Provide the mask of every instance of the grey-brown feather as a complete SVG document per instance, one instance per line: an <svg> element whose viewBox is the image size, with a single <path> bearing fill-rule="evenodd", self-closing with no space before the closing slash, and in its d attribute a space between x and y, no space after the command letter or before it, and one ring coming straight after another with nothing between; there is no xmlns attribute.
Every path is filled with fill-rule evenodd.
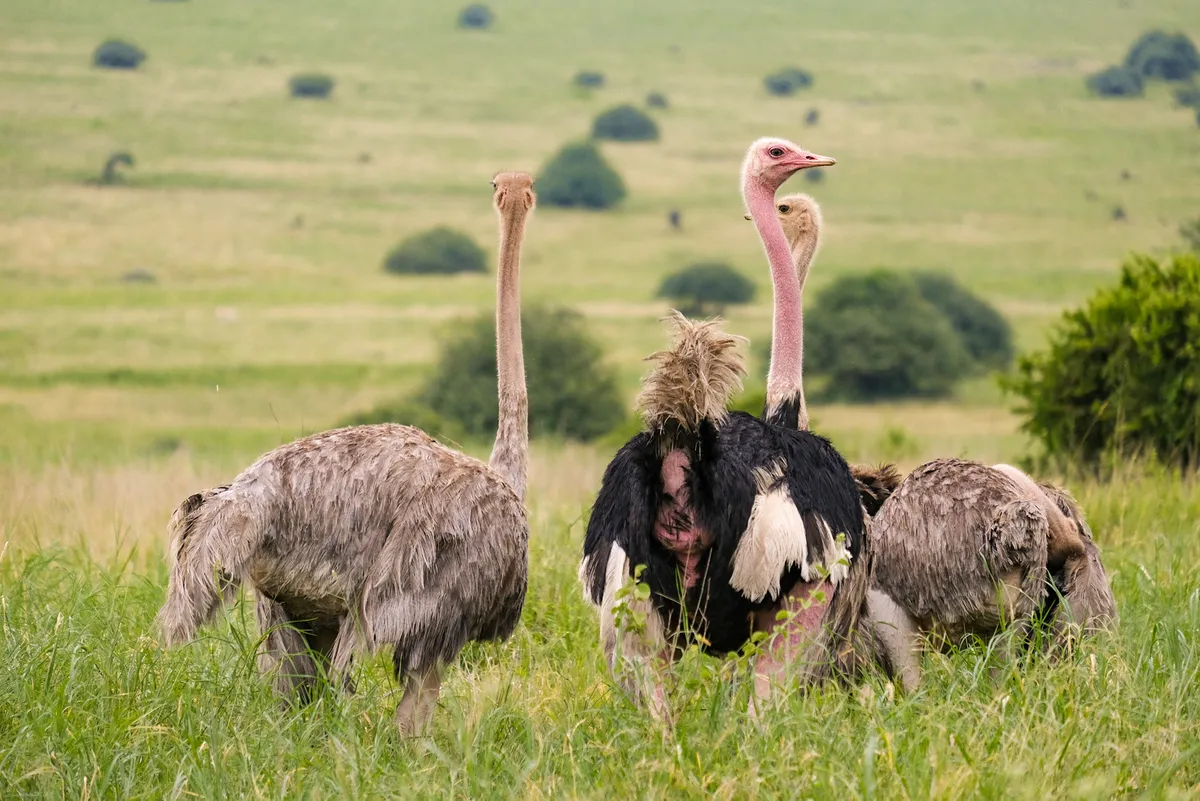
<svg viewBox="0 0 1200 801"><path fill-rule="evenodd" d="M178 536L167 600L160 617L168 643L189 640L218 610L220 597L213 573L251 585L262 595L284 606L291 621L309 620L324 626L355 625L361 645L372 650L386 643L397 646L398 669L418 671L453 658L468 640L507 637L518 622L526 586L528 525L523 505L511 488L485 464L443 446L415 428L391 424L340 429L302 439L271 451L238 476L228 488L189 498L176 513Z"/></svg>

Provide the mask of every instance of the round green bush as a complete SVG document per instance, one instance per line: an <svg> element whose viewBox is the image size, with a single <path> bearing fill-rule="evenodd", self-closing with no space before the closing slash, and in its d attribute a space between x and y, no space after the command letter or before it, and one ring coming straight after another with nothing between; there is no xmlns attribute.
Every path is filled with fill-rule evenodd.
<svg viewBox="0 0 1200 801"><path fill-rule="evenodd" d="M594 138L621 141L653 141L659 138L658 126L649 115L632 105L624 104L603 112L594 120L592 134Z"/></svg>
<svg viewBox="0 0 1200 801"><path fill-rule="evenodd" d="M1183 33L1169 34L1161 30L1149 31L1138 39L1131 48L1125 59L1125 65L1138 74L1146 78L1176 81L1187 80L1200 70L1200 56L1193 42Z"/></svg>
<svg viewBox="0 0 1200 801"><path fill-rule="evenodd" d="M1165 463L1190 468L1200 467L1200 255L1184 254L1159 262L1147 256L1132 255L1124 264L1116 286L1099 290L1081 309L1066 312L1051 333L1047 350L1019 358L1017 375L1005 383L1007 388L1022 399L1023 429L1039 440L1048 458L1062 466L1099 467L1110 457L1150 454Z"/></svg>
<svg viewBox="0 0 1200 801"><path fill-rule="evenodd" d="M1113 66L1089 76L1086 80L1086 85L1090 92L1096 95L1106 97L1140 97L1144 92L1142 76L1134 70L1121 66Z"/></svg>
<svg viewBox="0 0 1200 801"><path fill-rule="evenodd" d="M605 77L601 72L585 70L577 73L573 78L573 82L576 86L584 88L601 88L605 83Z"/></svg>
<svg viewBox="0 0 1200 801"><path fill-rule="evenodd" d="M1008 322L994 307L964 288L948 275L931 272L920 272L913 276L921 296L944 315L960 338L967 352L980 367L985 369L1004 370L1010 366L1015 355L1012 330Z"/></svg>
<svg viewBox="0 0 1200 801"><path fill-rule="evenodd" d="M576 207L598 210L607 209L617 204L625 197L626 189L620 176L606 161L593 142L567 144L544 166L537 180L539 202L560 207Z"/></svg>
<svg viewBox="0 0 1200 801"><path fill-rule="evenodd" d="M532 307L522 314L524 353L528 385L530 433L534 436L558 436L586 441L604 435L622 420L624 413L614 371L604 363L602 348L587 332L582 316L571 310ZM489 313L465 324L461 330L443 343L434 375L418 396L420 402L461 426L470 437L495 437L498 417L495 318Z"/></svg>
<svg viewBox="0 0 1200 801"><path fill-rule="evenodd" d="M133 44L120 40L107 40L97 47L93 55L93 64L98 67L113 69L135 69L147 58L146 53Z"/></svg>
<svg viewBox="0 0 1200 801"><path fill-rule="evenodd" d="M660 286L656 297L666 298L675 303L680 311L689 316L703 316L707 314L720 314L726 305L747 303L753 299L755 291L754 283L729 265L722 263L699 263L667 276Z"/></svg>
<svg viewBox="0 0 1200 801"><path fill-rule="evenodd" d="M885 269L863 274L842 276L818 294L812 310L805 315L805 371L829 377L824 394L827 398L857 401L944 396L950 393L956 381L971 367L971 359L949 321L922 297L913 278Z"/></svg>
<svg viewBox="0 0 1200 801"><path fill-rule="evenodd" d="M490 8L483 4L471 4L462 9L459 15L458 24L460 28L475 29L488 29L494 21L494 15Z"/></svg>
<svg viewBox="0 0 1200 801"><path fill-rule="evenodd" d="M332 93L335 83L333 77L320 73L305 73L292 76L289 82L289 89L292 96L300 98L326 98Z"/></svg>
<svg viewBox="0 0 1200 801"><path fill-rule="evenodd" d="M667 109L669 105L668 99L665 94L658 92L653 92L648 94L645 101L648 108Z"/></svg>
<svg viewBox="0 0 1200 801"><path fill-rule="evenodd" d="M765 77L764 84L768 92L774 95L783 96L791 95L802 89L812 87L813 79L811 73L799 68L792 67L782 69Z"/></svg>
<svg viewBox="0 0 1200 801"><path fill-rule="evenodd" d="M467 235L446 227L439 226L411 237L400 244L388 253L384 261L384 270L396 274L450 274L466 272L486 272L486 252Z"/></svg>

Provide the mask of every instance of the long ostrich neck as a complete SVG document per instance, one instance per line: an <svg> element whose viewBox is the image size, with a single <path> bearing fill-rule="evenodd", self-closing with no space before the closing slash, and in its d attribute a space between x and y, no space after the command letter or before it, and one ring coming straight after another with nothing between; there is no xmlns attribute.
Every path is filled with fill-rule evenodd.
<svg viewBox="0 0 1200 801"><path fill-rule="evenodd" d="M803 292L813 260L819 244L819 232L814 229L796 242L791 251L798 285L798 301L795 314L798 333L797 338L799 355L799 368L795 376L798 398L797 422L799 430L809 430L809 421L803 389L802 363L803 355Z"/></svg>
<svg viewBox="0 0 1200 801"><path fill-rule="evenodd" d="M769 261L773 286L774 302L771 356L766 395L766 416L770 420L788 400L797 399L799 403L799 419L784 421L785 425L807 429L808 423L803 400L802 371L803 336L800 281L785 234L775 208L773 190L752 177L746 181L743 192L746 204L761 238Z"/></svg>
<svg viewBox="0 0 1200 801"><path fill-rule="evenodd" d="M528 405L521 330L519 281L520 253L528 212L525 208L508 208L501 211L496 318L499 410L497 435L489 463L493 469L505 477L518 496L524 501L528 466Z"/></svg>

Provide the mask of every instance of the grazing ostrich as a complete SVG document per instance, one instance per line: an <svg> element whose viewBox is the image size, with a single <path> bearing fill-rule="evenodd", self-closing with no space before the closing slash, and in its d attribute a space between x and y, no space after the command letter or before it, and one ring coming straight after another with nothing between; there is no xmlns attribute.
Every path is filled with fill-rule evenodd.
<svg viewBox="0 0 1200 801"><path fill-rule="evenodd" d="M524 501L527 470L528 409L521 338L518 277L522 238L535 199L529 174L499 173L493 182L500 229L497 304L499 426L490 461L486 464L439 444L417 428L391 424L345 428L304 438L266 453L227 486L191 496L178 508L170 524L172 564L167 599L158 617L167 645L190 641L244 582L259 593L258 616L266 638L260 664L275 674L280 690L309 692L323 662L332 678L344 681L354 652L392 646L397 677L403 675L405 691L395 717L402 734L417 732L429 721L439 692L441 669L471 640L507 639L519 620L526 591L528 524Z"/></svg>
<svg viewBox="0 0 1200 801"><path fill-rule="evenodd" d="M654 714L666 715L665 697L653 663L671 662L689 639L716 655L741 649L753 631L774 629L783 611L785 632L757 663L756 693L769 694L770 680L791 663L806 682L852 667L856 656L848 641L856 635L867 584L867 570L856 566L864 541L864 516L856 482L845 462L828 441L796 426L803 396L800 374L799 281L774 203L774 190L797 170L834 163L783 140L765 138L752 144L743 168L743 196L765 244L776 289L775 342L768 388L768 414L780 424L724 410L744 371L733 342L712 323L691 323L676 314L674 347L651 358L659 363L645 381L638 405L648 429L623 446L607 469L587 529L581 575L587 597L600 608L602 644L612 668L627 689L649 703ZM626 601L625 606L646 619L642 637L618 630L619 593L640 564L651 597Z"/></svg>
<svg viewBox="0 0 1200 801"><path fill-rule="evenodd" d="M1114 625L1118 614L1097 549L1079 506L1063 490L1036 482L1010 465L989 466L967 460L943 459L926 463L907 476L884 503L870 526L875 561L868 606L885 659L906 689L914 689L920 681L919 654L924 638L940 645L956 643L969 636L989 638L1010 622L1027 629L1038 614L1047 617L1055 647L1065 646L1076 626L1089 633Z"/></svg>

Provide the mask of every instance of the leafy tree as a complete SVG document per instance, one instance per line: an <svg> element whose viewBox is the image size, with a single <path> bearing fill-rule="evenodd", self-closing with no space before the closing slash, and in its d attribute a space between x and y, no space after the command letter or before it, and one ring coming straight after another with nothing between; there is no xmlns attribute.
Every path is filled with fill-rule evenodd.
<svg viewBox="0 0 1200 801"><path fill-rule="evenodd" d="M478 29L488 29L494 21L494 15L490 8L483 4L476 3L467 6L461 10L458 20L459 28Z"/></svg>
<svg viewBox="0 0 1200 801"><path fill-rule="evenodd" d="M818 294L812 310L805 317L806 370L829 377L825 394L832 398L860 401L914 397L937 397L949 394L954 384L971 366L971 358L947 318L922 297L915 281L909 276L885 270L877 270L866 274L842 276Z"/></svg>
<svg viewBox="0 0 1200 801"><path fill-rule="evenodd" d="M384 270L397 274L449 274L465 272L486 272L486 255L484 250L467 235L449 228L439 226L409 238L393 249L385 258Z"/></svg>
<svg viewBox="0 0 1200 801"><path fill-rule="evenodd" d="M1081 309L1066 312L1051 334L1047 350L1020 358L1016 375L1005 386L1024 401L1018 411L1025 417L1023 428L1041 442L1047 457L1060 464L1073 462L1084 467L1099 467L1106 456L1149 453L1164 462L1192 468L1200 466L1200 256L1184 253L1161 263L1147 256L1132 255L1124 264L1117 285L1098 291Z"/></svg>
<svg viewBox="0 0 1200 801"><path fill-rule="evenodd" d="M576 86L584 88L601 88L605 83L605 76L601 72L584 70L577 73L573 78L573 82Z"/></svg>
<svg viewBox="0 0 1200 801"><path fill-rule="evenodd" d="M1089 91L1096 95L1106 97L1140 97L1143 93L1143 81L1141 75L1137 72L1124 66L1113 66L1089 76L1086 81Z"/></svg>
<svg viewBox="0 0 1200 801"><path fill-rule="evenodd" d="M136 46L128 42L121 40L110 39L100 44L93 53L93 66L112 69L136 69L147 57L146 53Z"/></svg>
<svg viewBox="0 0 1200 801"><path fill-rule="evenodd" d="M1011 326L998 310L960 285L951 277L942 273L922 272L913 276L922 297L944 315L960 338L967 352L978 365L986 369L1005 370L1011 365L1015 352Z"/></svg>
<svg viewBox="0 0 1200 801"><path fill-rule="evenodd" d="M722 263L698 263L666 277L659 288L657 297L667 298L678 305L679 310L690 316L699 316L722 313L725 305L746 303L753 299L755 286L753 282L730 266Z"/></svg>
<svg viewBox="0 0 1200 801"><path fill-rule="evenodd" d="M1172 81L1187 80L1200 70L1200 56L1193 42L1183 33L1168 34L1160 29L1146 33L1135 42L1125 59L1125 66L1146 78L1168 80Z"/></svg>
<svg viewBox="0 0 1200 801"><path fill-rule="evenodd" d="M659 138L658 126L650 116L632 105L624 104L605 111L593 121L593 137L597 139L606 139L620 141L653 141Z"/></svg>
<svg viewBox="0 0 1200 801"><path fill-rule="evenodd" d="M582 316L571 310L534 307L522 314L523 338L529 396L530 434L551 435L589 441L606 433L623 419L623 407L612 368L604 364L602 348L587 332ZM461 426L470 437L494 437L498 418L495 325L493 315L487 314L466 323L461 330L443 343L435 374L418 396L420 402Z"/></svg>
<svg viewBox="0 0 1200 801"><path fill-rule="evenodd" d="M292 96L299 98L314 98L321 99L326 98L332 93L335 83L334 79L329 75L318 73L295 74L289 81L289 89Z"/></svg>
<svg viewBox="0 0 1200 801"><path fill-rule="evenodd" d="M799 68L792 67L779 70L765 77L764 84L769 93L780 96L786 96L791 95L802 89L812 87L813 79L811 73Z"/></svg>
<svg viewBox="0 0 1200 801"><path fill-rule="evenodd" d="M578 207L597 210L610 208L618 203L625 197L626 191L624 183L620 176L607 162L594 144L589 142L567 144L544 166L538 178L538 195L540 203L563 207Z"/></svg>

